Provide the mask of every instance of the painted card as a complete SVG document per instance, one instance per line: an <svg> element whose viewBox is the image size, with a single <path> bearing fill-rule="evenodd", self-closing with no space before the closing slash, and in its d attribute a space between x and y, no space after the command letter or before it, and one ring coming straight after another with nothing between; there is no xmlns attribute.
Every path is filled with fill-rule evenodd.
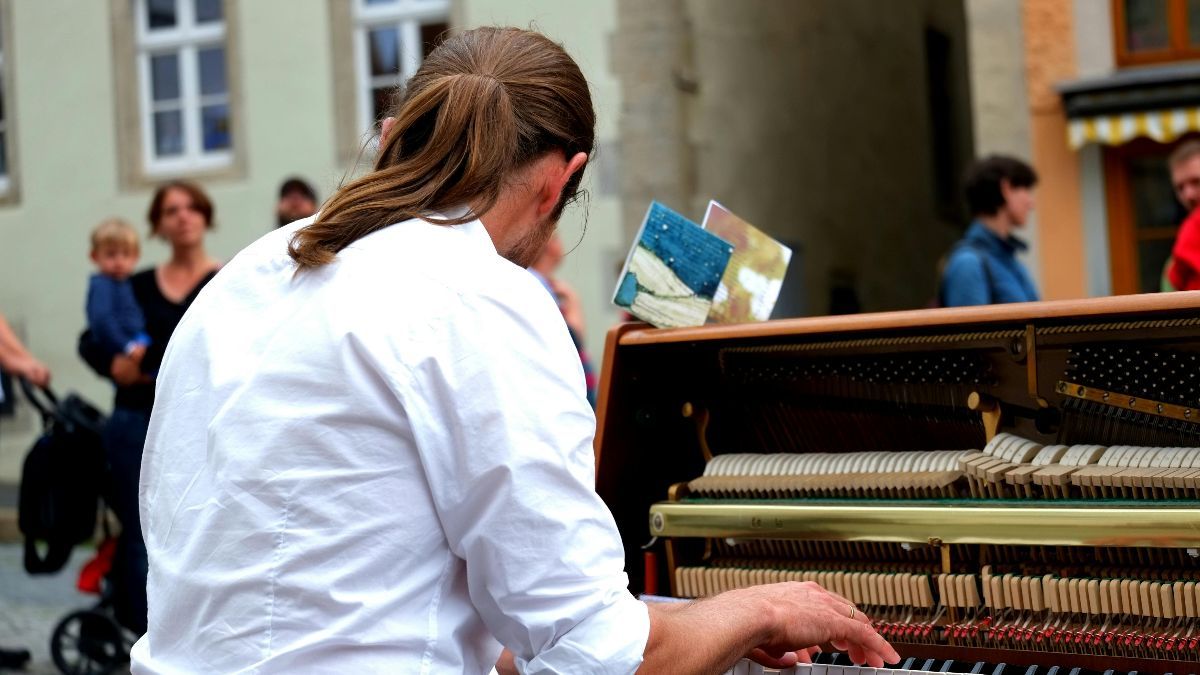
<svg viewBox="0 0 1200 675"><path fill-rule="evenodd" d="M734 250L713 298L713 303L707 318L709 323L740 323L768 320L777 301L792 253L790 249L712 200L707 208L703 228L733 245Z"/></svg>
<svg viewBox="0 0 1200 675"><path fill-rule="evenodd" d="M660 203L652 202L620 276L614 296L614 303L626 309L636 317L657 327L678 327L704 325L723 274L734 250L733 246Z"/></svg>

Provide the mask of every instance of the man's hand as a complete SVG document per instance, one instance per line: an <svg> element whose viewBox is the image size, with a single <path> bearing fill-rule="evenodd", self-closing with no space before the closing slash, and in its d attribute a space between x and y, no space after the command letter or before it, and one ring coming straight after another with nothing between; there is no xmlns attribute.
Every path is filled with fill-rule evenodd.
<svg viewBox="0 0 1200 675"><path fill-rule="evenodd" d="M870 626L870 620L850 602L812 582L786 582L736 590L685 605L649 604L651 631L640 672L705 673L724 672L740 658L747 657L769 667L782 668L811 661L818 645L829 643L848 654L854 662L876 667L899 661L899 654Z"/></svg>
<svg viewBox="0 0 1200 675"><path fill-rule="evenodd" d="M801 662L810 654L796 654L796 649L828 643L845 652L853 662L878 668L899 661L899 656L891 647L871 626L871 619L840 595L827 591L814 582L788 582L744 589L749 595L759 595L759 602L764 602L774 610L774 628L767 639L748 656L770 667L789 667L794 664L793 655Z"/></svg>
<svg viewBox="0 0 1200 675"><path fill-rule="evenodd" d="M46 387L49 383L51 376L49 369L42 363L28 354L21 355L14 359L9 368L11 374L24 379L39 387Z"/></svg>

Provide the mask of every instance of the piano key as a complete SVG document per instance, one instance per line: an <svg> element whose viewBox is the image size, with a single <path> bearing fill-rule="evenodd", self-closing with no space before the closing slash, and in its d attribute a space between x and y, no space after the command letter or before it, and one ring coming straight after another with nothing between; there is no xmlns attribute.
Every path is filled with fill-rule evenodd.
<svg viewBox="0 0 1200 675"><path fill-rule="evenodd" d="M764 668L760 665L744 659L724 675L739 675L743 671L739 668L746 667L754 675L760 674L767 675L935 675L942 672L959 672L957 671L935 671L923 669L891 668L875 668L867 666L822 664L798 664L790 668L778 670ZM952 666L955 661L944 661L943 666Z"/></svg>

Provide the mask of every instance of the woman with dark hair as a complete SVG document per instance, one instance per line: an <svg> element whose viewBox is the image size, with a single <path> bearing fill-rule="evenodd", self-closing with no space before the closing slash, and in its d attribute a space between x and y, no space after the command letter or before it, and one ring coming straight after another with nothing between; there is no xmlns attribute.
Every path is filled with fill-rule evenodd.
<svg viewBox="0 0 1200 675"><path fill-rule="evenodd" d="M151 234L171 246L171 256L166 263L134 274L130 279L135 298L144 315L150 343L143 355L96 354L93 346L81 343L81 352L92 367L117 385L113 410L103 436L112 478L111 504L122 525L114 582L118 600L117 611L122 623L139 633L145 632L147 558L138 515L138 488L142 453L155 393L155 377L174 329L200 291L215 275L221 265L204 250L205 233L213 227L213 202L199 186L182 181L165 184L155 192L148 213Z"/></svg>

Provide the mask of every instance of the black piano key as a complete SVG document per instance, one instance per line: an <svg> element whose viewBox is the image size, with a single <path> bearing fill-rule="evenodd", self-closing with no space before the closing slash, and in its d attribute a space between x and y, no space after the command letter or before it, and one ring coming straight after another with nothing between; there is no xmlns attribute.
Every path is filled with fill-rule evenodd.
<svg viewBox="0 0 1200 675"><path fill-rule="evenodd" d="M1060 669L1059 666L1051 666L1047 671L1046 675L1058 675Z"/></svg>
<svg viewBox="0 0 1200 675"><path fill-rule="evenodd" d="M903 663L899 669L902 670L914 670L917 663L917 657L910 657L903 661Z"/></svg>
<svg viewBox="0 0 1200 675"><path fill-rule="evenodd" d="M1024 675L1037 675L1038 666L1031 666L1025 671Z"/></svg>
<svg viewBox="0 0 1200 675"><path fill-rule="evenodd" d="M1006 664L1000 663L995 666L990 675L1006 675Z"/></svg>
<svg viewBox="0 0 1200 675"><path fill-rule="evenodd" d="M982 674L987 665L985 662L976 662L972 668L969 673L973 675Z"/></svg>
<svg viewBox="0 0 1200 675"><path fill-rule="evenodd" d="M935 665L935 659L927 659L919 670L923 670L933 672Z"/></svg>

